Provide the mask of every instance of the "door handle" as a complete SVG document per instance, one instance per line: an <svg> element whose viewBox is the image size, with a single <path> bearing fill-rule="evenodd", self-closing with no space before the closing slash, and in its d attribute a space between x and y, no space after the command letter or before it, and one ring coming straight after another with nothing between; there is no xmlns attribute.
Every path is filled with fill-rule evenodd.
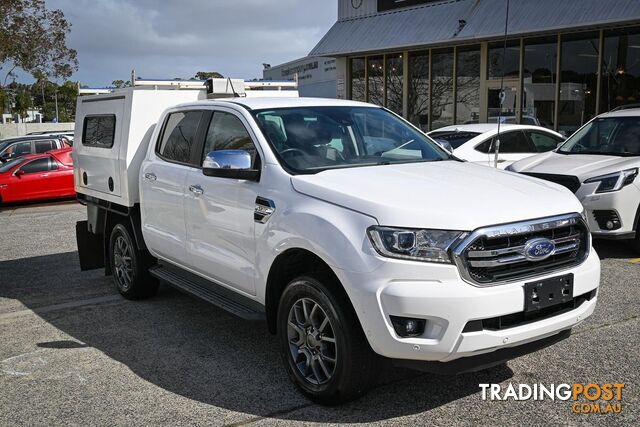
<svg viewBox="0 0 640 427"><path fill-rule="evenodd" d="M205 193L204 192L204 191L200 185L190 185L189 187L189 191L193 193L194 195L199 196Z"/></svg>
<svg viewBox="0 0 640 427"><path fill-rule="evenodd" d="M155 181L157 180L157 176L153 173L145 173L144 176L145 179L151 181Z"/></svg>

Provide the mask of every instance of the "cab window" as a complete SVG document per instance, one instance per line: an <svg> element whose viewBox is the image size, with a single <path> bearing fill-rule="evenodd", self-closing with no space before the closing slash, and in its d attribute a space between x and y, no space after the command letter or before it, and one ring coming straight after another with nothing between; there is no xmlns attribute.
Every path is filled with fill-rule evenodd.
<svg viewBox="0 0 640 427"><path fill-rule="evenodd" d="M30 174L35 173L46 172L50 170L50 158L42 158L30 162L26 164L20 168L25 174Z"/></svg>
<svg viewBox="0 0 640 427"><path fill-rule="evenodd" d="M45 140L43 141L35 141L35 153L44 153L48 151L53 150L57 148L54 140Z"/></svg>
<svg viewBox="0 0 640 427"><path fill-rule="evenodd" d="M1 153L2 156L7 158L12 157L16 157L28 154L31 154L31 141L27 141L25 142L21 142L10 145Z"/></svg>
<svg viewBox="0 0 640 427"><path fill-rule="evenodd" d="M193 164L192 160L193 150L196 144L196 139L198 127L203 115L203 111L187 111L171 113L167 118L164 126L164 130L156 151L165 160L178 163L189 164Z"/></svg>
<svg viewBox="0 0 640 427"><path fill-rule="evenodd" d="M537 151L520 130L515 132L508 132L500 135L500 147L499 151L502 153L532 153ZM476 150L485 153L495 153L495 142L496 138L494 137L482 143L476 147Z"/></svg>
<svg viewBox="0 0 640 427"><path fill-rule="evenodd" d="M209 152L223 150L242 150L246 151L251 155L252 163L255 164L257 154L255 145L245 127L239 118L229 113L219 111L215 111L211 120L207 133L201 161L202 163Z"/></svg>

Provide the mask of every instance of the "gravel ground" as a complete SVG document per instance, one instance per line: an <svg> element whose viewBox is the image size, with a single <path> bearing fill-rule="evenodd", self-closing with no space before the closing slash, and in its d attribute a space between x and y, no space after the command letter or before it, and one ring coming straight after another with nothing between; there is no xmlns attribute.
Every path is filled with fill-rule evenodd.
<svg viewBox="0 0 640 427"><path fill-rule="evenodd" d="M640 266L633 253L620 243L597 244L604 271L597 313L574 330L572 337L552 347L484 372L453 377L442 377L388 367L382 373L378 386L362 399L342 407L328 408L312 404L299 394L285 376L274 341L262 324L241 321L221 310L164 287L156 298L141 302L123 301L101 271L80 273L75 248L75 222L85 218L84 208L72 202L4 208L0 213L0 425L204 425L366 423L396 425L460 425L639 424L640 345ZM479 383L521 384L550 383L625 383L620 414L573 414L570 402L532 401L482 401Z"/></svg>

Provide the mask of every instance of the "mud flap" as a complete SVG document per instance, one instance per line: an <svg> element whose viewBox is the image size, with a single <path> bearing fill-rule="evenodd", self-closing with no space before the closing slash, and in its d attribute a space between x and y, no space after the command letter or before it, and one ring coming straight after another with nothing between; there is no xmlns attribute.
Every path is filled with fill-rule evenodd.
<svg viewBox="0 0 640 427"><path fill-rule="evenodd" d="M105 267L104 256L104 249L103 236L98 234L91 233L88 228L88 221L80 221L76 223L76 238L81 272L82 271L94 270Z"/></svg>

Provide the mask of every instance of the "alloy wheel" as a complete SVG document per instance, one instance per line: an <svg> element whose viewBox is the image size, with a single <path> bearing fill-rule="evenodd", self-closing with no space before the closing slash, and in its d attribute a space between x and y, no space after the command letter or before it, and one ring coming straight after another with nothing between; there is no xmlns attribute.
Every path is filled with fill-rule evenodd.
<svg viewBox="0 0 640 427"><path fill-rule="evenodd" d="M309 298L301 298L294 303L289 311L287 332L289 341L290 355L299 373L309 382L316 385L321 385L329 382L335 373L338 354L334 328L327 314L318 303Z"/></svg>
<svg viewBox="0 0 640 427"><path fill-rule="evenodd" d="M133 276L133 270L131 248L130 246L124 237L120 235L116 239L114 246L114 269L118 284L122 291L126 291L131 287Z"/></svg>

